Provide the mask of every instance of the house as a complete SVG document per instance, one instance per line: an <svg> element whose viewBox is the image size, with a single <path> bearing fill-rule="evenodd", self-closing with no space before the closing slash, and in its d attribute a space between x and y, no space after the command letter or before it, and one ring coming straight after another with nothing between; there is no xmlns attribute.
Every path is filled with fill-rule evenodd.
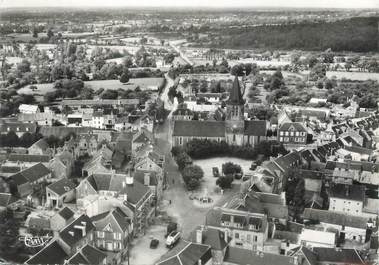
<svg viewBox="0 0 379 265"><path fill-rule="evenodd" d="M43 138L42 138L36 142L29 147L28 149L28 153L32 155L46 155L49 148L49 146L45 139Z"/></svg>
<svg viewBox="0 0 379 265"><path fill-rule="evenodd" d="M227 115L225 121L215 121L207 120L203 121L191 120L174 120L174 123L172 133L172 140L173 146L182 146L192 139L205 139L217 141L225 141L229 144L242 146L247 145L253 146L261 141L266 139L268 124L266 121L254 120L245 120L244 113L244 108L245 102L241 90L238 78L236 75L229 98L226 102Z"/></svg>
<svg viewBox="0 0 379 265"><path fill-rule="evenodd" d="M38 252L26 261L26 264L58 264L64 264L67 259L69 256L65 251L59 244L57 239L50 241L44 248L43 248Z"/></svg>
<svg viewBox="0 0 379 265"><path fill-rule="evenodd" d="M109 207L120 206L126 207L134 214L133 221L134 233L138 234L143 232L152 216L154 209L151 207L153 199L153 195L150 189L144 185L136 181L134 181L133 172L129 172L126 174L106 173L94 174L82 180L77 189L77 200L84 210L93 216L110 210ZM96 203L89 204L85 204L86 200L90 199L93 198ZM102 203L103 199L107 202ZM107 207L103 205L110 205Z"/></svg>
<svg viewBox="0 0 379 265"><path fill-rule="evenodd" d="M116 120L116 116L113 111L108 112L100 111L95 111L92 116L92 126L99 129L114 129L115 124Z"/></svg>
<svg viewBox="0 0 379 265"><path fill-rule="evenodd" d="M153 195L153 198L157 200L159 202L163 194L164 183L164 179L163 175L156 172L157 171L149 170L136 170L134 174L134 179L140 183L150 188Z"/></svg>
<svg viewBox="0 0 379 265"><path fill-rule="evenodd" d="M279 127L278 136L278 141L285 144L298 144L305 145L307 142L308 131L302 123L294 122L290 122L292 123L284 123Z"/></svg>
<svg viewBox="0 0 379 265"><path fill-rule="evenodd" d="M21 171L10 177L11 182L15 187L20 197L24 197L33 193L34 188L39 188L38 185L39 184L51 177L51 171L46 167L40 163Z"/></svg>
<svg viewBox="0 0 379 265"><path fill-rule="evenodd" d="M177 108L172 114L172 119L175 120L192 120L194 117L194 112L186 108Z"/></svg>
<svg viewBox="0 0 379 265"><path fill-rule="evenodd" d="M267 216L264 214L256 213L252 213L230 209L222 208L213 208L207 213L205 224L208 227L218 229L226 233L226 236L231 237L230 246L256 250L263 250L263 246L268 237L268 225Z"/></svg>
<svg viewBox="0 0 379 265"><path fill-rule="evenodd" d="M197 228L195 232L192 236L192 242L199 244L208 245L211 247L212 259L212 265L219 265L223 264L223 261L228 248L229 243L231 239L230 237L226 237L224 232L217 229L202 226Z"/></svg>
<svg viewBox="0 0 379 265"><path fill-rule="evenodd" d="M353 185L333 184L330 189L329 210L331 211L344 212L349 213L353 215L360 215L362 214L365 198L365 190L364 186L357 185Z"/></svg>
<svg viewBox="0 0 379 265"><path fill-rule="evenodd" d="M0 122L0 133L2 134L6 134L12 131L12 132L16 133L17 136L20 137L25 133L27 133L27 132L32 134L36 132L37 126L35 123L12 122L11 122Z"/></svg>
<svg viewBox="0 0 379 265"><path fill-rule="evenodd" d="M132 236L133 226L131 218L126 215L120 208L116 207L110 211L92 217L91 219L95 227L94 240L96 247L103 251L110 252L112 253L113 259L118 265L127 258L127 252L129 247L130 237Z"/></svg>
<svg viewBox="0 0 379 265"><path fill-rule="evenodd" d="M297 260L294 264L315 265L333 264L337 264L362 265L366 264L356 249L329 248L321 247L314 247L310 249L305 246L301 246L293 250L293 252L290 256Z"/></svg>
<svg viewBox="0 0 379 265"><path fill-rule="evenodd" d="M158 265L212 265L212 258L211 247L207 245L200 244L189 242L182 239L175 247L166 254L162 256L162 258L155 264Z"/></svg>
<svg viewBox="0 0 379 265"><path fill-rule="evenodd" d="M65 202L66 203L71 202L75 197L75 190L76 186L71 180L64 178L63 178L46 187L46 203L47 207L54 208L62 208Z"/></svg>
<svg viewBox="0 0 379 265"><path fill-rule="evenodd" d="M100 149L95 152L90 160L84 164L82 171L82 175L86 177L86 176L91 175L94 173L103 173L112 172L111 168L113 151L105 144L103 144Z"/></svg>
<svg viewBox="0 0 379 265"><path fill-rule="evenodd" d="M9 154L5 163L8 166L17 166L23 168L32 166L41 163L46 166L48 166L49 165L50 157L49 155L37 155L21 154L11 153L13 154Z"/></svg>
<svg viewBox="0 0 379 265"><path fill-rule="evenodd" d="M248 264L267 265L300 265L295 258L287 256L269 253L264 252L260 251L252 251L247 249L243 249L234 247L229 247L226 253L225 258L223 264L226 265L244 265Z"/></svg>
<svg viewBox="0 0 379 265"><path fill-rule="evenodd" d="M18 109L19 109L20 114L21 113L28 114L35 114L40 112L39 109L38 105L31 105L25 104L21 104Z"/></svg>
<svg viewBox="0 0 379 265"><path fill-rule="evenodd" d="M94 237L93 233L94 233L95 228L90 218L86 214L82 214L66 226L60 231L59 230L58 239L59 243L63 250L70 256L74 254L87 244L92 242Z"/></svg>
<svg viewBox="0 0 379 265"><path fill-rule="evenodd" d="M63 178L67 178L71 176L72 171L74 167L74 158L73 154L65 149L54 156L52 160L49 163L49 168L52 172L53 177L59 179Z"/></svg>
<svg viewBox="0 0 379 265"><path fill-rule="evenodd" d="M160 154L156 151L152 151L145 157L141 158L141 160L136 163L134 167L136 171L154 171L163 176L163 171L165 159L164 156Z"/></svg>
<svg viewBox="0 0 379 265"><path fill-rule="evenodd" d="M90 244L87 244L84 246L75 253L72 257L67 260L65 264L73 264L98 265L102 265L107 264L107 254L94 247Z"/></svg>
<svg viewBox="0 0 379 265"><path fill-rule="evenodd" d="M74 220L74 213L71 209L66 206L58 211L58 212L51 217L50 225L52 230L55 232L57 232L59 231L66 226L71 222Z"/></svg>
<svg viewBox="0 0 379 265"><path fill-rule="evenodd" d="M320 231L308 229L303 229L300 235L300 244L309 247L321 247L334 248L336 245L336 234L332 232Z"/></svg>
<svg viewBox="0 0 379 265"><path fill-rule="evenodd" d="M16 197L9 193L0 193L0 214L4 212L8 209L13 209L17 208L20 202Z"/></svg>
<svg viewBox="0 0 379 265"><path fill-rule="evenodd" d="M337 231L339 240L343 242L343 241L347 240L354 241L359 243L363 243L367 242L370 238L366 238L368 228L373 225L371 220L369 217L352 215L350 213L342 212L336 212L325 210L314 209L306 208L303 214L304 223L307 227L308 223L313 224L318 222L319 224L313 226L319 231Z"/></svg>

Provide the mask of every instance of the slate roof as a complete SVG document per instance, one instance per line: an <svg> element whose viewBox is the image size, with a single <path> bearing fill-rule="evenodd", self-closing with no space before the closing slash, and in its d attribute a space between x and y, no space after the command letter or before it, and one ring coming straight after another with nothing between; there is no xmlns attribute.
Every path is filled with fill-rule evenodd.
<svg viewBox="0 0 379 265"><path fill-rule="evenodd" d="M356 250L357 249L340 249L330 248L314 247L312 252L316 253L319 262L335 263L350 264L365 264L362 260L362 259Z"/></svg>
<svg viewBox="0 0 379 265"><path fill-rule="evenodd" d="M83 226L82 222L85 222L86 232L87 235L90 232L95 228L91 220L88 216L83 214L76 219L64 228L59 234L60 238L68 245L71 246L75 244L83 238L82 233L83 232L77 229L73 227L77 225ZM74 232L74 236L73 236L68 232Z"/></svg>
<svg viewBox="0 0 379 265"><path fill-rule="evenodd" d="M233 247L229 247L225 255L225 261L232 264L244 265L249 264L256 265L254 264L265 265L287 265L294 264L294 258L292 257L270 253L266 253L258 251L255 252L248 249L239 248Z"/></svg>
<svg viewBox="0 0 379 265"><path fill-rule="evenodd" d="M245 121L245 126L244 133L245 135L260 136L266 136L267 132L267 122L264 120L248 120L250 121Z"/></svg>
<svg viewBox="0 0 379 265"><path fill-rule="evenodd" d="M17 201L18 199L10 194L11 193L0 193L0 207L6 207L13 203Z"/></svg>
<svg viewBox="0 0 379 265"><path fill-rule="evenodd" d="M29 147L29 148L33 148L35 147L40 149L44 151L45 150L49 148L49 146L45 139L43 138L40 139Z"/></svg>
<svg viewBox="0 0 379 265"><path fill-rule="evenodd" d="M121 231L126 232L129 226L129 218L121 209L117 207L111 211L94 216L91 219L96 227L96 230L102 230L109 224L111 225L112 229L115 229L116 225Z"/></svg>
<svg viewBox="0 0 379 265"><path fill-rule="evenodd" d="M72 217L74 216L74 212L69 208L67 207L65 207L59 211L58 214L67 221L68 220Z"/></svg>
<svg viewBox="0 0 379 265"><path fill-rule="evenodd" d="M330 197L333 198L345 199L359 201L363 202L364 200L365 194L365 190L364 186L358 185L350 185L338 184L334 184L330 189Z"/></svg>
<svg viewBox="0 0 379 265"><path fill-rule="evenodd" d="M229 236L225 241L225 233L222 231L218 229L210 228L206 228L202 230L202 244L210 246L212 250L224 250L225 248L231 240ZM193 232L191 237L193 242L196 242L196 231L201 229L201 227L198 227L197 230L193 231Z"/></svg>
<svg viewBox="0 0 379 265"><path fill-rule="evenodd" d="M198 121L194 120L188 121L183 121L175 121L174 126L173 132L172 136L197 137L225 137L225 122L219 121Z"/></svg>
<svg viewBox="0 0 379 265"><path fill-rule="evenodd" d="M152 191L149 188L138 182L134 181L132 185L126 185L123 188L123 183L127 175L123 174L94 174L86 178L86 179L96 191L105 190L114 191L118 191L123 194L127 194L127 201L135 205L148 193Z"/></svg>
<svg viewBox="0 0 379 265"><path fill-rule="evenodd" d="M60 196L76 188L76 186L71 180L64 178L63 178L49 185L47 188L56 193L56 194Z"/></svg>
<svg viewBox="0 0 379 265"><path fill-rule="evenodd" d="M16 174L11 176L12 180L16 183L15 184L19 185L23 184L27 182L32 182L36 181L45 176L51 173L51 171L41 163L32 166L24 170L19 172Z"/></svg>
<svg viewBox="0 0 379 265"><path fill-rule="evenodd" d="M54 241L45 246L45 247L36 254L26 261L27 264L63 264L65 260L68 256L65 252L60 246L56 240L54 240Z"/></svg>
<svg viewBox="0 0 379 265"><path fill-rule="evenodd" d="M156 263L158 265L197 265L199 260L202 260L202 264L206 264L212 257L211 250L210 246L206 245L189 242L182 240L177 246L165 255L162 258L160 262Z"/></svg>
<svg viewBox="0 0 379 265"><path fill-rule="evenodd" d="M289 123L290 122L286 123L282 124L282 125L279 130L282 131L288 131L292 126L295 130L296 131L303 132L307 132L307 131L303 124L298 122L293 122Z"/></svg>
<svg viewBox="0 0 379 265"><path fill-rule="evenodd" d="M86 264L91 265L102 264L102 262L107 256L106 254L94 247L88 244L87 244L82 248L74 255L69 259L68 263L71 264Z"/></svg>
<svg viewBox="0 0 379 265"><path fill-rule="evenodd" d="M50 161L50 157L47 155L38 155L20 154L10 154L7 159L8 161L17 162L25 162L36 163L40 162L42 163L46 163Z"/></svg>
<svg viewBox="0 0 379 265"><path fill-rule="evenodd" d="M341 212L336 212L332 211L315 209L305 208L303 214L303 218L310 220L319 221L323 223L327 223L349 227L364 229L366 229L369 218L361 216L356 216Z"/></svg>
<svg viewBox="0 0 379 265"><path fill-rule="evenodd" d="M137 170L134 174L134 176L135 180L142 184L144 184L144 180L145 174L148 174L149 176L149 185L152 186L156 186L157 184L157 178L156 173L155 171L141 170Z"/></svg>
<svg viewBox="0 0 379 265"><path fill-rule="evenodd" d="M9 132L10 131L16 132L21 132L26 133L24 132L35 133L37 128L37 127L35 123L31 123L15 122L2 122L4 123L0 123L0 133L4 133L5 134Z"/></svg>

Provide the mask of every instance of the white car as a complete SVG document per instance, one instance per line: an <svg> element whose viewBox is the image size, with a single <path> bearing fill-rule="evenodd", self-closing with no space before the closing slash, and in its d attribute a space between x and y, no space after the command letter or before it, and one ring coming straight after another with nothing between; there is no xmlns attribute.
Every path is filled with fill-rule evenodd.
<svg viewBox="0 0 379 265"><path fill-rule="evenodd" d="M166 242L166 246L169 247L173 247L175 244L180 238L181 237L181 233L177 231L174 231L170 233L167 237Z"/></svg>

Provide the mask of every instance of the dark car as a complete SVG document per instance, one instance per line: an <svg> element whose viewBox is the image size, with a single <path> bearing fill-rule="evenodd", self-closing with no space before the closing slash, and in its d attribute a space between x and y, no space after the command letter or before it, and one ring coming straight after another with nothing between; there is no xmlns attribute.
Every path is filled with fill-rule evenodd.
<svg viewBox="0 0 379 265"><path fill-rule="evenodd" d="M156 249L157 248L159 244L159 240L157 239L152 239L150 243L150 248L152 249Z"/></svg>

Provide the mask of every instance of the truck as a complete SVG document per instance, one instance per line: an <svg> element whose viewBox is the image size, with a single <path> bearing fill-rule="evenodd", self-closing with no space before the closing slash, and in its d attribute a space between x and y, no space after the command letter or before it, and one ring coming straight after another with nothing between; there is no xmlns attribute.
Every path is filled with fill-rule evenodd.
<svg viewBox="0 0 379 265"><path fill-rule="evenodd" d="M166 241L166 245L168 248L172 248L179 240L181 236L181 233L178 231L172 231L167 237Z"/></svg>

